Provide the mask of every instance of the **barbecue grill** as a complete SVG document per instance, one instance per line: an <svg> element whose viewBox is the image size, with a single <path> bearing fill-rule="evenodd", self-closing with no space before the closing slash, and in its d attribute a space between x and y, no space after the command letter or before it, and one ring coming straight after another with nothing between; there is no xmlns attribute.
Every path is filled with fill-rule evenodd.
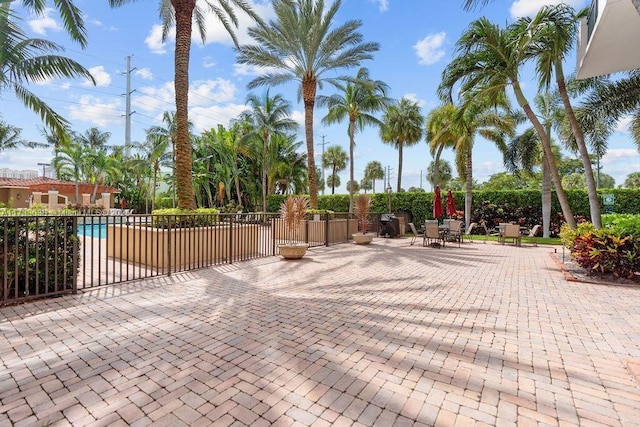
<svg viewBox="0 0 640 427"><path fill-rule="evenodd" d="M382 214L379 221L380 225L380 229L379 234L382 237L391 237L389 238L398 237L400 229L399 220L395 215L391 213L392 214Z"/></svg>

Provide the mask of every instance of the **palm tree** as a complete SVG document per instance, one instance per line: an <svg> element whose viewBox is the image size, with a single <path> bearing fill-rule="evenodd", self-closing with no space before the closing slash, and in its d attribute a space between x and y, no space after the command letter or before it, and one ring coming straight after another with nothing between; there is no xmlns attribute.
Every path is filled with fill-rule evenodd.
<svg viewBox="0 0 640 427"><path fill-rule="evenodd" d="M318 190L314 154L313 115L317 89L322 89L323 82L334 84L340 80L347 80L347 77L335 77L333 73L338 69L356 67L364 60L372 58L372 53L379 50L379 44L371 42L362 42L362 36L357 29L363 24L357 20L350 20L339 26L331 28L341 4L341 0L336 0L326 8L324 0L273 0L273 7L277 18L268 25L261 23L249 29L249 34L258 44L239 47L238 63L268 68L277 70L267 72L250 82L248 86L251 89L264 85L276 85L294 81L300 82L299 95L304 102L308 181L310 197L310 207L316 210L318 206ZM326 77L330 72L333 77Z"/></svg>
<svg viewBox="0 0 640 427"><path fill-rule="evenodd" d="M580 20L587 16L588 8L577 12L571 7L562 3L558 5L542 7L534 18L521 18L523 25L529 25L530 30L534 33L533 37L536 41L534 50L536 58L536 69L541 87L548 88L554 74L559 94L563 104L570 127L574 136L576 145L585 170L586 184L589 201L591 221L596 228L602 228L600 204L591 164L591 160L586 146L584 133L578 121L570 100L566 85L563 68L563 62L576 44L577 30Z"/></svg>
<svg viewBox="0 0 640 427"><path fill-rule="evenodd" d="M541 196L543 237L549 237L550 233L551 213L551 178L548 161L544 155L539 136L533 127L529 127L519 134L511 138L505 157L505 166L508 171L515 173L522 170L531 175L535 166L541 166L542 171ZM542 122L547 136L551 140L551 129L559 130L565 119L564 111L560 106L561 101L557 92L547 92L536 95L534 99L534 104ZM553 143L554 163L559 154L559 148Z"/></svg>
<svg viewBox="0 0 640 427"><path fill-rule="evenodd" d="M207 10L215 14L232 38L235 45L239 46L233 28L239 25L233 6L238 8L256 20L261 21L258 17L244 0L204 0L198 3L193 0L160 0L159 14L163 24L163 41L165 40L170 28L175 25L174 78L176 113L176 131L175 172L178 209L195 209L196 205L194 197L192 181L192 152L188 114L189 70L189 63L193 21L195 23L202 41L206 40L205 21L205 11L201 6L206 6ZM109 4L113 7L118 7L137 0L109 0Z"/></svg>
<svg viewBox="0 0 640 427"><path fill-rule="evenodd" d="M45 144L23 140L20 136L22 129L15 127L0 120L0 152L10 149L15 149L19 147L32 148L47 148L49 144Z"/></svg>
<svg viewBox="0 0 640 427"><path fill-rule="evenodd" d="M556 166L554 162L550 141L541 122L537 117L522 90L520 82L520 67L531 58L532 51L531 46L532 42L526 27L520 22L516 25L512 25L503 30L484 18L473 21L457 43L457 55L443 72L443 79L438 91L442 99L451 101L454 87L457 83L461 83L460 89L463 99L470 100L477 96L491 98L504 97L507 85L513 89L517 102L533 125L542 142L545 156L549 164L553 182L567 224L571 229L575 229L576 223L565 192Z"/></svg>
<svg viewBox="0 0 640 427"><path fill-rule="evenodd" d="M321 122L325 124L339 123L346 119L348 120L348 127L347 131L350 140L349 151L350 175L350 183L356 182L354 176L354 158L355 136L356 130L362 131L366 125L381 125L381 121L372 114L385 108L389 103L389 99L386 94L389 88L387 84L379 80L370 80L367 68L361 68L358 72L356 78L344 87L340 86L341 93L326 97L318 97L318 105L328 106L328 112ZM349 185L349 212L353 212L353 197L355 186Z"/></svg>
<svg viewBox="0 0 640 427"><path fill-rule="evenodd" d="M152 174L153 176L151 188L152 193L151 198L151 211L153 212L155 209L156 191L158 175L160 172L162 165L167 163L168 160L170 160L171 154L168 150L170 141L163 132L158 132L159 128L153 127L146 130L146 136L145 141L142 145L142 150L148 162L152 167Z"/></svg>
<svg viewBox="0 0 640 427"><path fill-rule="evenodd" d="M247 96L247 103L251 108L249 112L245 113L245 117L252 124L252 130L245 135L245 139L256 138L261 142L262 148L262 211L267 212L268 176L268 152L271 147L271 139L274 134L281 134L288 131L295 131L299 125L290 117L291 113L291 105L280 94L270 97L268 89L263 96L259 97L253 94Z"/></svg>
<svg viewBox="0 0 640 427"><path fill-rule="evenodd" d="M426 140L430 147L430 152L434 159L432 182L433 187L441 186L441 178L440 174L441 170L440 159L442 153L445 148L454 148L456 136L452 132L453 126L453 122L458 112L456 107L451 103L446 103L430 111L426 119Z"/></svg>
<svg viewBox="0 0 640 427"><path fill-rule="evenodd" d="M74 141L71 141L59 147L52 161L52 166L57 176L63 179L72 179L75 184L75 203L80 203L79 183L83 178L83 172L86 162L88 152L86 147Z"/></svg>
<svg viewBox="0 0 640 427"><path fill-rule="evenodd" d="M427 175L426 179L431 185L433 190L438 184L442 188L447 188L448 183L452 178L452 171L450 163L448 161L440 159L437 164L437 171L436 168L436 164L435 160L430 163L427 168Z"/></svg>
<svg viewBox="0 0 640 427"><path fill-rule="evenodd" d="M328 147L323 157L323 167L330 167L332 170L328 184L330 184L332 189L331 194L335 194L335 187L339 186L340 182L337 173L345 169L348 161L347 154L340 146L337 145Z"/></svg>
<svg viewBox="0 0 640 427"><path fill-rule="evenodd" d="M274 188L270 191L280 194L304 194L307 188L306 181L307 172L306 165L306 154L298 152L303 144L302 141L295 141L295 135L289 135L279 134L272 140L275 158L271 162L273 165L268 181L274 184Z"/></svg>
<svg viewBox="0 0 640 427"><path fill-rule="evenodd" d="M403 148L406 146L412 146L419 142L423 136L423 117L419 105L415 102L407 98L402 98L399 102L388 107L382 120L383 123L380 130L380 136L383 142L387 143L393 146L398 150L399 156L397 187L397 192L401 192L401 184L403 157Z"/></svg>
<svg viewBox="0 0 640 427"><path fill-rule="evenodd" d="M445 125L431 141L433 152L433 146L438 144L442 146L449 145L454 148L456 155L456 165L459 177L465 182L466 191L465 200L465 220L466 228L470 226L471 218L473 179L472 155L475 136L480 135L485 139L495 143L502 152L506 152L506 144L505 137L514 134L516 122L509 109L509 105L505 98L500 99L498 105L493 105L485 98L475 98L474 101L465 103L459 108L455 106L443 106L443 111L450 115L441 125ZM427 124L432 127L433 123Z"/></svg>
<svg viewBox="0 0 640 427"><path fill-rule="evenodd" d="M43 82L50 79L84 77L96 84L89 71L77 62L55 53L65 50L61 46L48 40L27 37L24 31L16 23L19 19L11 10L12 1L2 1L0 5L0 59L0 92L5 89L12 89L17 98L23 102L26 107L38 114L46 125L60 138L67 133L68 122L39 97L28 89L28 84ZM55 3L60 10L65 27L74 41L78 42L83 48L86 44L85 33L80 12L72 6L72 2L67 0L61 0ZM43 11L47 2L41 1L21 2L29 9L37 13Z"/></svg>
<svg viewBox="0 0 640 427"><path fill-rule="evenodd" d="M366 165L364 174L366 179L371 181L372 185L372 190L375 194L375 181L380 179L384 179L384 171L380 162L376 161L371 161Z"/></svg>

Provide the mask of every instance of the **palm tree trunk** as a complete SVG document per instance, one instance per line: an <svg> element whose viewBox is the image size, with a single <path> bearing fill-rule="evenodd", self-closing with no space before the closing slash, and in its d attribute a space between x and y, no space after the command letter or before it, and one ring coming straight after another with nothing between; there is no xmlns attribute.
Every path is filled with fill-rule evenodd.
<svg viewBox="0 0 640 427"><path fill-rule="evenodd" d="M541 199L542 207L542 217L543 237L547 238L550 237L551 211L551 177L549 171L548 161L545 156L543 156L542 169L542 201Z"/></svg>
<svg viewBox="0 0 640 427"><path fill-rule="evenodd" d="M157 163L154 167L153 183L152 190L151 211L152 213L155 209L156 192L157 180L158 167Z"/></svg>
<svg viewBox="0 0 640 427"><path fill-rule="evenodd" d="M262 165L262 212L267 212L267 168L266 164L267 162L267 151L268 147L267 146L270 136L268 133L263 140Z"/></svg>
<svg viewBox="0 0 640 427"><path fill-rule="evenodd" d="M437 151L434 161L433 182L433 187L442 185L441 184L440 180L441 182L439 167L441 154L444 148L444 144L440 144Z"/></svg>
<svg viewBox="0 0 640 427"><path fill-rule="evenodd" d="M468 231L471 219L472 201L472 191L473 187L472 170L472 148L471 143L467 150L466 157L466 169L465 173L466 177L465 187L466 191L465 198L465 226Z"/></svg>
<svg viewBox="0 0 640 427"><path fill-rule="evenodd" d="M600 205L596 185L589 155L584 138L584 134L578 123L567 92L562 68L561 61L556 61L556 79L559 92L561 98L578 148L585 172L585 177L589 201L591 220L595 228L602 228Z"/></svg>
<svg viewBox="0 0 640 427"><path fill-rule="evenodd" d="M354 140L355 124L355 120L351 120L349 126L349 131L350 143L349 148L350 170L349 197L349 213L353 213L353 195L354 191L353 187L354 179L354 147L355 143Z"/></svg>
<svg viewBox="0 0 640 427"><path fill-rule="evenodd" d="M402 165L403 163L403 144L400 140L399 142L398 140L399 163L398 167L397 188L397 192L400 192L401 188Z"/></svg>
<svg viewBox="0 0 640 427"><path fill-rule="evenodd" d="M240 188L240 184L238 176L238 168L236 158L235 160L235 156L233 161L235 173L234 180L237 198L238 204L238 206L242 206L241 192Z"/></svg>
<svg viewBox="0 0 640 427"><path fill-rule="evenodd" d="M308 180L310 199L310 209L318 209L318 189L317 184L314 154L313 123L313 115L316 93L316 81L315 77L304 76L302 83L303 97L305 113L305 131L307 151Z"/></svg>
<svg viewBox="0 0 640 427"><path fill-rule="evenodd" d="M331 183L332 191L332 195L335 194L335 181L336 171L336 167L335 162L332 168L332 185Z"/></svg>
<svg viewBox="0 0 640 427"><path fill-rule="evenodd" d="M193 11L195 7L196 0L171 0L174 9L176 28L175 55L174 61L175 65L175 91L177 134L176 151L176 176L178 208L188 210L196 208L192 184L192 150L189 135L188 108L189 73L189 64L191 41Z"/></svg>
<svg viewBox="0 0 640 427"><path fill-rule="evenodd" d="M561 206L564 217L570 229L576 229L576 222L569 204L567 196L562 186L561 180L553 156L550 141L542 125L533 111L529 103L523 93L518 81L512 83L514 92L518 103L525 113L533 125L542 143L545 157L548 162L549 169L558 199Z"/></svg>

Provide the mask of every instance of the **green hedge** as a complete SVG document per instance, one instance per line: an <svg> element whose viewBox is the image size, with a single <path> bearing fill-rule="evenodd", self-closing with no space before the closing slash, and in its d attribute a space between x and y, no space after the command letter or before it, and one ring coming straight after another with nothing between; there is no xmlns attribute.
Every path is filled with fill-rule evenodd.
<svg viewBox="0 0 640 427"><path fill-rule="evenodd" d="M73 270L74 250L78 243L78 238L74 231L74 217L40 217L24 215L9 217L0 217L0 223L2 227L0 234L0 303L50 293L61 293L73 291L73 280L78 272ZM3 284L6 279L8 285L7 294L4 294ZM8 267L5 271L5 262Z"/></svg>
<svg viewBox="0 0 640 427"><path fill-rule="evenodd" d="M503 209L511 221L513 216L526 215L534 224L541 223L541 190L515 190L513 191L474 191L472 209L473 213L472 222L478 219L483 215L482 210L488 205L494 205L499 209ZM397 213L408 212L416 224L432 217L433 193L404 192L391 194L391 210ZM598 191L601 204L604 194L613 194L615 199L614 212L624 214L633 214L640 213L640 189L603 189ZM588 198L586 190L568 190L566 195L577 219L588 219L590 214ZM338 212L348 212L349 200L348 194L318 196L318 209L326 209ZM371 194L372 198L372 212L388 212L388 194L384 193ZM554 191L552 193L552 215L557 223L562 223L561 208ZM278 212L280 204L286 196L280 195L270 195L268 201L268 208L270 212ZM465 191L454 191L453 195L457 210L464 211ZM538 213L536 218L529 217L533 213ZM601 205L603 212L605 205ZM445 193L443 192L443 204Z"/></svg>

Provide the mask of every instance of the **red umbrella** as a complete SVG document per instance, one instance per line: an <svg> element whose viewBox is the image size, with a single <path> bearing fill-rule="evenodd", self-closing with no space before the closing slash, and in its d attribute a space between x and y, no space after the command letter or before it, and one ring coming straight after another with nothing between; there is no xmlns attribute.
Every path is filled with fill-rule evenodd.
<svg viewBox="0 0 640 427"><path fill-rule="evenodd" d="M438 219L439 217L443 215L443 208L442 204L440 187L436 185L435 190L433 205L433 213L434 219Z"/></svg>
<svg viewBox="0 0 640 427"><path fill-rule="evenodd" d="M449 217L450 217L456 213L456 211L454 199L451 190L448 190L447 196L446 207L446 212Z"/></svg>

